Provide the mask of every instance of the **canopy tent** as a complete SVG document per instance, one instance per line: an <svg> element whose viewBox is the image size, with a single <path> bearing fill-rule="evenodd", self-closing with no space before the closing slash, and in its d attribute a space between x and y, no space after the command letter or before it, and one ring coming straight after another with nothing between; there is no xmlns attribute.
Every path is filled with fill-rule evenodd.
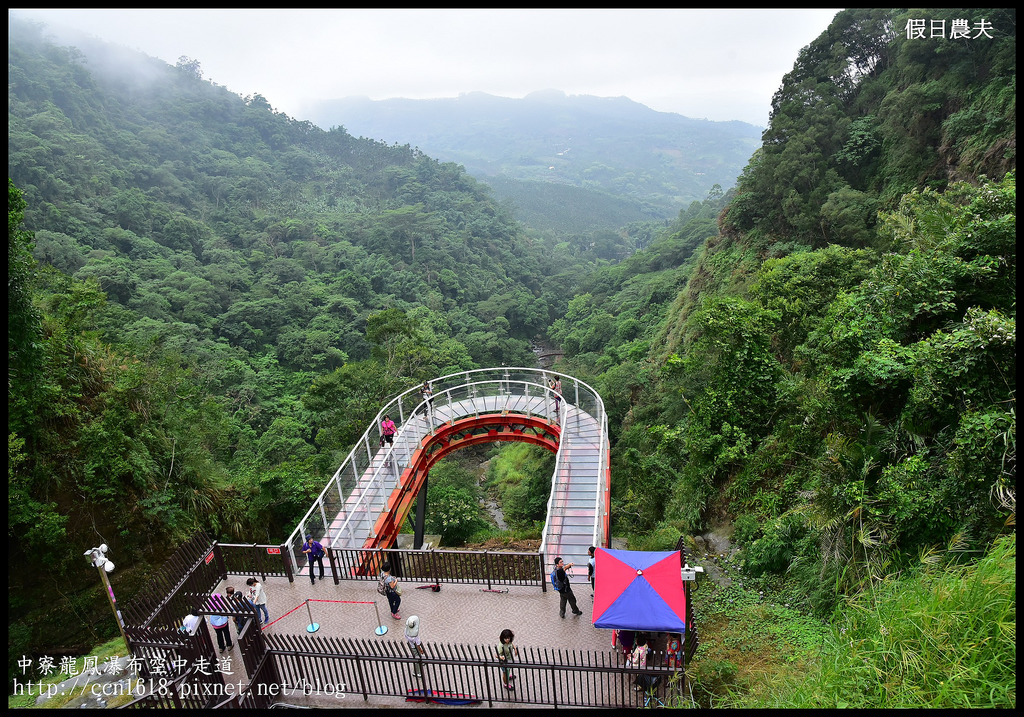
<svg viewBox="0 0 1024 717"><path fill-rule="evenodd" d="M648 552L597 548L595 552L595 594L592 620L595 627L601 628L661 632L683 633L686 629L686 601L681 574L680 551Z"/></svg>

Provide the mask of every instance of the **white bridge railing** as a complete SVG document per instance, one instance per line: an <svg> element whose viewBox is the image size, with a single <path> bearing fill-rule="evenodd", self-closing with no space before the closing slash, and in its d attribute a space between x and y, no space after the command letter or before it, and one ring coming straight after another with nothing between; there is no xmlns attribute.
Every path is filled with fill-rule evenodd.
<svg viewBox="0 0 1024 717"><path fill-rule="evenodd" d="M397 396L382 408L286 541L296 575L307 562L300 549L307 533L335 548L360 548L372 534L373 527L417 447L438 427L484 413L507 413L533 416L562 423L562 430L540 552L545 555L552 543L559 544L559 535L548 535L561 527L560 516L569 510L556 499L559 477L569 475L562 459L568 444L586 441L589 453L596 452L599 474L595 479L593 528L585 537L593 546L601 545L606 507L605 502L605 469L608 464L608 433L603 401L594 389L570 376L540 369L518 368L487 368L447 375L431 381L433 396L430 407L423 399L418 385ZM399 427L392 446L380 447L380 422L388 414ZM557 417L556 403L548 381L561 379L563 400Z"/></svg>

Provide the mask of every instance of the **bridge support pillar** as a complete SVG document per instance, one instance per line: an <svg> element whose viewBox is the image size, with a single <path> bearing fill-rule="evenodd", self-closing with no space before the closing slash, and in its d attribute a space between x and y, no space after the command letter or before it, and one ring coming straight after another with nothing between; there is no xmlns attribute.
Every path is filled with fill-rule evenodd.
<svg viewBox="0 0 1024 717"><path fill-rule="evenodd" d="M417 550L421 549L424 541L425 527L425 519L428 483L429 476L425 476L422 486L417 496L416 515L414 530L414 542L413 549Z"/></svg>

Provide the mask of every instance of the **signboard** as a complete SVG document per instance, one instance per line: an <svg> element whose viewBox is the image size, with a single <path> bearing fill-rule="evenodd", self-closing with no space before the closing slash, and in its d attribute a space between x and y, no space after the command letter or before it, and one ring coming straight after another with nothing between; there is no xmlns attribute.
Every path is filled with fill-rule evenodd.
<svg viewBox="0 0 1024 717"><path fill-rule="evenodd" d="M268 547L267 550L267 554L274 555L280 555L281 551L280 548Z"/></svg>
<svg viewBox="0 0 1024 717"><path fill-rule="evenodd" d="M214 554L213 550L206 556L205 560L205 564L208 564L213 560Z"/></svg>

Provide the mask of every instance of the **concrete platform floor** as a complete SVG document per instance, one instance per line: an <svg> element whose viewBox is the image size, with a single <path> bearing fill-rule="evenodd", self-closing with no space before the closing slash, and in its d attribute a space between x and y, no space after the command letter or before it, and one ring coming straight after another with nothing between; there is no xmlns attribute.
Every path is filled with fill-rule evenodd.
<svg viewBox="0 0 1024 717"><path fill-rule="evenodd" d="M592 627L593 597L588 583L577 575L572 582L578 606L585 614L574 617L567 606L566 618L559 618L559 595L549 587L545 593L540 587L494 586L508 592L496 593L480 590L487 585L442 584L440 592L415 587L422 583L402 581L401 620L392 619L386 598L376 593L376 581L341 581L337 587L329 577L312 585L303 575L290 584L286 578L269 577L264 583L270 620L266 632L305 635L311 619L320 626L316 634L321 636L404 642L405 620L413 614L420 618L421 639L426 646L432 643L479 645L491 649L497 644L500 632L507 627L515 633L515 644L520 647L556 648L613 653L612 631ZM303 706L330 707L432 708L440 705L409 703L397 697L371 697L365 702L360 695L348 695L346 699L289 697L280 701ZM226 585L244 590L246 576L230 576L214 590L223 593ZM236 639L233 646L226 654L232 657L236 672L244 676L238 644ZM377 636L378 624L387 627L386 635Z"/></svg>

